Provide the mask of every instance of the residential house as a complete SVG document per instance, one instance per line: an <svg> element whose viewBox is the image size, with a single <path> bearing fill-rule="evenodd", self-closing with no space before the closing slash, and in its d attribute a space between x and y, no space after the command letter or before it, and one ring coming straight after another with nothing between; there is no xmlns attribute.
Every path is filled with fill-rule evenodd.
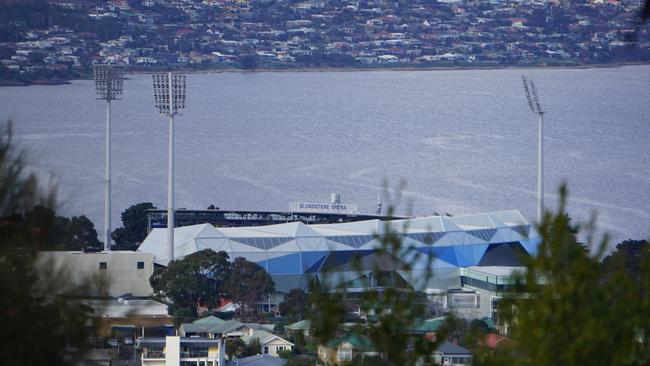
<svg viewBox="0 0 650 366"><path fill-rule="evenodd" d="M286 326L285 329L287 329L292 332L297 333L301 333L306 337L310 336L311 321L309 320L303 320L291 324Z"/></svg>
<svg viewBox="0 0 650 366"><path fill-rule="evenodd" d="M318 345L318 357L325 365L339 365L353 360L377 355L378 353L375 351L373 343L366 336L354 333L349 333L349 334L331 340L324 345Z"/></svg>
<svg viewBox="0 0 650 366"><path fill-rule="evenodd" d="M439 365L446 366L455 366L472 365L472 356L470 352L466 349L458 345L448 341L444 341L439 345L437 349L434 353L434 362Z"/></svg>
<svg viewBox="0 0 650 366"><path fill-rule="evenodd" d="M430 340L434 340L437 332L440 327L444 322L446 318L444 317L439 317L421 321L416 323L413 329L408 330L408 333L417 334L422 334L426 338Z"/></svg>
<svg viewBox="0 0 650 366"><path fill-rule="evenodd" d="M168 309L167 305L151 300L144 299L131 299L127 297L121 297L116 300L108 299L92 299L82 300L83 304L93 310L91 315L95 320L97 334L103 336L110 336L115 328L123 328L128 326L134 330L142 328L165 328L173 322L173 318L168 315Z"/></svg>
<svg viewBox="0 0 650 366"><path fill-rule="evenodd" d="M511 347L514 343L512 340L504 336L494 333L488 333L484 339L484 345L489 348L492 349L504 347Z"/></svg>
<svg viewBox="0 0 650 366"><path fill-rule="evenodd" d="M246 344L250 344L253 339L257 339L260 344L260 354L278 357L280 351L292 351L294 344L272 333L275 327L273 324L243 323L235 320L223 320L214 316L210 316L198 320L192 323L186 323L181 325L179 329L180 335L184 337L203 337L209 339L241 338Z"/></svg>
<svg viewBox="0 0 650 366"><path fill-rule="evenodd" d="M141 358L142 366L194 365L215 366L225 365L225 350L221 339L211 339L200 337L190 337L168 336L164 338L141 338L138 343L141 350Z"/></svg>
<svg viewBox="0 0 650 366"><path fill-rule="evenodd" d="M265 330L251 330L248 334L241 337L241 338L248 346L256 338L260 344L260 354L267 355L275 357L279 357L281 351L292 351L294 344L276 335Z"/></svg>

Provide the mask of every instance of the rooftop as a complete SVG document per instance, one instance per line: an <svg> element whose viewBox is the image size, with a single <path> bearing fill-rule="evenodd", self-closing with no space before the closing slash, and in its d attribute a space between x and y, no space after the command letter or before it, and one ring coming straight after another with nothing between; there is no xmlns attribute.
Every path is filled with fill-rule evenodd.
<svg viewBox="0 0 650 366"><path fill-rule="evenodd" d="M143 300L137 299L119 300L107 299L105 300L83 300L82 303L92 308L95 316L113 318L123 318L135 316L162 317L168 317L168 309L167 305L161 303L153 300Z"/></svg>
<svg viewBox="0 0 650 366"><path fill-rule="evenodd" d="M274 357L267 355L256 355L229 361L226 362L226 366L282 366L286 364L287 360L278 357Z"/></svg>

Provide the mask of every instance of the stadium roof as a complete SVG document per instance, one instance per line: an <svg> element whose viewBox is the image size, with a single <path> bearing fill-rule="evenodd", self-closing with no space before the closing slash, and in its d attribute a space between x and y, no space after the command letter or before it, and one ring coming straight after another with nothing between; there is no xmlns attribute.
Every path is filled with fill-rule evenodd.
<svg viewBox="0 0 650 366"><path fill-rule="evenodd" d="M336 269L352 280L351 258L364 258L370 269L378 257L375 250L379 247L386 230L402 233L405 246L417 248L420 252L433 255L436 259L435 268L450 271L460 267L517 265L518 253L534 253L539 242L539 236L517 209L489 213L454 217L434 216L388 221L373 220L332 224L307 225L300 222L263 226L217 228L209 224L203 224L174 228L174 247L175 259L180 259L195 252L205 249L227 252L231 260L237 257L243 257L264 267L274 278L276 289L283 290L299 287L306 288L306 282L322 271ZM152 253L156 264L167 265L169 260L166 256L166 228L152 230L140 246L139 251ZM382 267L392 267L388 260Z"/></svg>

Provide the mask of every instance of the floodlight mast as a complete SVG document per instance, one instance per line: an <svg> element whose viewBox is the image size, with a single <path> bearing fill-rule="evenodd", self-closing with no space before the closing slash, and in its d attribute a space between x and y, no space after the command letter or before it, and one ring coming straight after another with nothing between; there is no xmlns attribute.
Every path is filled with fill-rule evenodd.
<svg viewBox="0 0 650 366"><path fill-rule="evenodd" d="M174 138L173 133L174 117L180 110L185 108L186 84L186 76L174 74L170 73L156 74L152 75L154 92L154 104L160 114L166 115L169 119L169 137L168 160L168 186L167 231L167 257L170 262L174 259L174 194L173 190L174 182L174 160L173 156L174 146Z"/></svg>
<svg viewBox="0 0 650 366"><path fill-rule="evenodd" d="M543 136L544 112L542 109L534 82L530 76L522 75L522 81L529 106L532 112L538 114L538 140L537 163L537 222L541 223L543 216Z"/></svg>
<svg viewBox="0 0 650 366"><path fill-rule="evenodd" d="M111 101L118 100L123 90L123 79L124 71L122 67L114 65L94 65L93 70L97 96L97 100L106 100L106 125L105 148L105 188L104 197L105 195L104 230L102 236L104 243L104 248L107 252L111 250Z"/></svg>

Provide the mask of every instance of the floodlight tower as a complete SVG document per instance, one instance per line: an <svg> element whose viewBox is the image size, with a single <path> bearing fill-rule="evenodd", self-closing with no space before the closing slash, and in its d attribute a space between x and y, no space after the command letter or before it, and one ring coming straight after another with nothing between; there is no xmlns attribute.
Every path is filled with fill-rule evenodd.
<svg viewBox="0 0 650 366"><path fill-rule="evenodd" d="M173 192L174 174L174 161L173 157L174 145L173 129L174 121L174 117L180 110L185 108L186 86L186 76L174 74L170 73L152 74L154 94L154 104L158 111L169 118L169 137L168 160L168 198L167 221L167 257L170 262L174 259L174 196Z"/></svg>
<svg viewBox="0 0 650 366"><path fill-rule="evenodd" d="M111 101L118 100L123 90L123 79L124 71L122 67L113 65L95 65L93 71L97 96L97 100L106 100L106 125L105 148L105 206L104 229L102 236L104 243L104 248L107 252L111 250Z"/></svg>
<svg viewBox="0 0 650 366"><path fill-rule="evenodd" d="M543 216L543 132L544 112L542 109L534 82L530 76L522 75L522 81L529 106L532 112L538 114L538 136L537 169L537 222L541 223Z"/></svg>

